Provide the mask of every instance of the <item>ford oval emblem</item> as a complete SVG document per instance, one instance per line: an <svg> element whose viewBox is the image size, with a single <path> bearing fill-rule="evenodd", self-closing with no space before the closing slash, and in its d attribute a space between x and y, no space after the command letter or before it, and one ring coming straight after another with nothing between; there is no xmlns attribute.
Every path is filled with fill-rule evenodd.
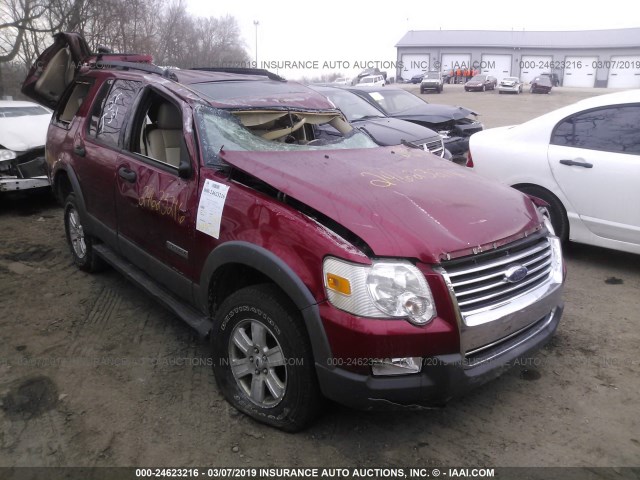
<svg viewBox="0 0 640 480"><path fill-rule="evenodd" d="M528 270L525 266L521 265L515 265L510 267L505 271L504 278L505 281L511 283L517 283L523 280L528 274Z"/></svg>

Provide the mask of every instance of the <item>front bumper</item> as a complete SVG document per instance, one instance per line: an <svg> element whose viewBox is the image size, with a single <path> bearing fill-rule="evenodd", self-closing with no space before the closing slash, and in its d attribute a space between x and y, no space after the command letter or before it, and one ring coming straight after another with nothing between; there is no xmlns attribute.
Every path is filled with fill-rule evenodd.
<svg viewBox="0 0 640 480"><path fill-rule="evenodd" d="M27 190L41 188L45 188L50 186L49 180L47 176L46 160L44 154L44 148L39 147L22 153L16 158L11 160L3 161L0 167L0 192Z"/></svg>
<svg viewBox="0 0 640 480"><path fill-rule="evenodd" d="M444 145L445 147L454 157L459 156L465 156L469 148L469 137L461 137L457 136L443 139Z"/></svg>
<svg viewBox="0 0 640 480"><path fill-rule="evenodd" d="M440 90L441 88L441 84L439 83L422 83L420 87L422 91L423 90Z"/></svg>
<svg viewBox="0 0 640 480"><path fill-rule="evenodd" d="M500 91L504 92L515 93L520 91L520 87L516 86L498 85L497 90Z"/></svg>
<svg viewBox="0 0 640 480"><path fill-rule="evenodd" d="M359 409L372 409L430 407L439 407L451 400L497 377L517 363L524 364L531 364L527 358L545 345L550 339L556 330L563 311L563 304L558 304L548 313L519 334L513 336L501 344L502 354L473 359L465 358L460 353L440 355L423 359L422 373L410 375L379 377L355 373L342 369L316 365L316 370L321 387L325 396L340 403Z"/></svg>
<svg viewBox="0 0 640 480"><path fill-rule="evenodd" d="M19 191L36 189L41 188L49 188L50 185L48 177L44 176L29 178L21 178L0 176L0 192Z"/></svg>

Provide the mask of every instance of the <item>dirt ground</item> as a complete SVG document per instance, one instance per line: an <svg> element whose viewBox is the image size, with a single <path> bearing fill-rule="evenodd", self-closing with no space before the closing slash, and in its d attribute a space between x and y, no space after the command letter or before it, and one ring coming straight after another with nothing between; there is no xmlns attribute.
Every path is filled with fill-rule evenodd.
<svg viewBox="0 0 640 480"><path fill-rule="evenodd" d="M0 466L289 466L483 466L640 466L640 256L572 244L566 251L569 277L566 285L564 317L552 342L528 364L517 366L500 378L440 410L375 413L358 412L332 404L311 428L293 436L256 423L235 411L222 399L206 361L210 347L186 326L110 269L94 276L80 272L73 265L63 236L62 211L48 195L0 198ZM499 96L496 92L464 93L459 86L447 86L444 93L424 95L430 102L466 105L480 112L486 127L515 123L602 91L557 89L550 95Z"/></svg>

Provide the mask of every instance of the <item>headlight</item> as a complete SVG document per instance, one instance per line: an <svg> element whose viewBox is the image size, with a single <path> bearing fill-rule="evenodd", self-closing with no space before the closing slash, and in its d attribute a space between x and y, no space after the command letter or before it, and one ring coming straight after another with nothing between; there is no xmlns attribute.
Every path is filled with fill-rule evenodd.
<svg viewBox="0 0 640 480"><path fill-rule="evenodd" d="M425 325L436 316L436 311L432 294L424 276L414 265L407 261L395 260L376 260L371 266L356 264L329 257L323 263L324 283L330 303L336 307L358 316L374 318L399 318L406 319L415 325Z"/></svg>
<svg viewBox="0 0 640 480"><path fill-rule="evenodd" d="M543 218L543 223L545 227L552 236L556 236L554 228L551 222L550 213L546 207L541 206L537 208L539 212Z"/></svg>
<svg viewBox="0 0 640 480"><path fill-rule="evenodd" d="M0 161L11 160L16 158L16 152L12 151L13 150L0 149Z"/></svg>
<svg viewBox="0 0 640 480"><path fill-rule="evenodd" d="M549 210L545 207L538 207L538 210L541 214L543 218L543 223L549 234L548 240L549 240L551 247L551 261L552 273L551 273L553 280L557 283L561 283L563 279L563 259L562 248L560 239L556 236L554 228L551 222Z"/></svg>

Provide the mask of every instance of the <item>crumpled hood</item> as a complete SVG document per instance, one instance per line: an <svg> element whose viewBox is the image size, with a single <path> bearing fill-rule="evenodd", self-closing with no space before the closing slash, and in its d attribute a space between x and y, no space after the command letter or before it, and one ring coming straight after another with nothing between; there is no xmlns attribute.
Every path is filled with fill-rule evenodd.
<svg viewBox="0 0 640 480"><path fill-rule="evenodd" d="M51 117L50 115L30 115L28 116L0 118L0 144L7 149L19 152L25 151L37 147L45 146L47 132Z"/></svg>
<svg viewBox="0 0 640 480"><path fill-rule="evenodd" d="M439 104L426 104L424 105L413 107L394 114L393 116L399 118L420 120L431 123L441 123L453 120L459 120L467 117L470 115L478 115L474 112L464 107Z"/></svg>
<svg viewBox="0 0 640 480"><path fill-rule="evenodd" d="M470 253L475 247L501 243L532 231L539 226L538 214L532 202L523 194L483 178L469 170L416 149L397 146L370 149L342 150L259 152L226 151L221 155L227 163L267 183L289 196L311 207L337 222L364 240L377 256L415 258L427 263L438 263L450 253L452 257Z"/></svg>
<svg viewBox="0 0 640 480"><path fill-rule="evenodd" d="M355 126L364 130L372 136L379 145L387 146L400 144L402 140L410 142L426 140L436 140L440 138L436 132L425 127L409 122L394 118L383 117L379 118L372 118L364 120L358 120L350 122Z"/></svg>

